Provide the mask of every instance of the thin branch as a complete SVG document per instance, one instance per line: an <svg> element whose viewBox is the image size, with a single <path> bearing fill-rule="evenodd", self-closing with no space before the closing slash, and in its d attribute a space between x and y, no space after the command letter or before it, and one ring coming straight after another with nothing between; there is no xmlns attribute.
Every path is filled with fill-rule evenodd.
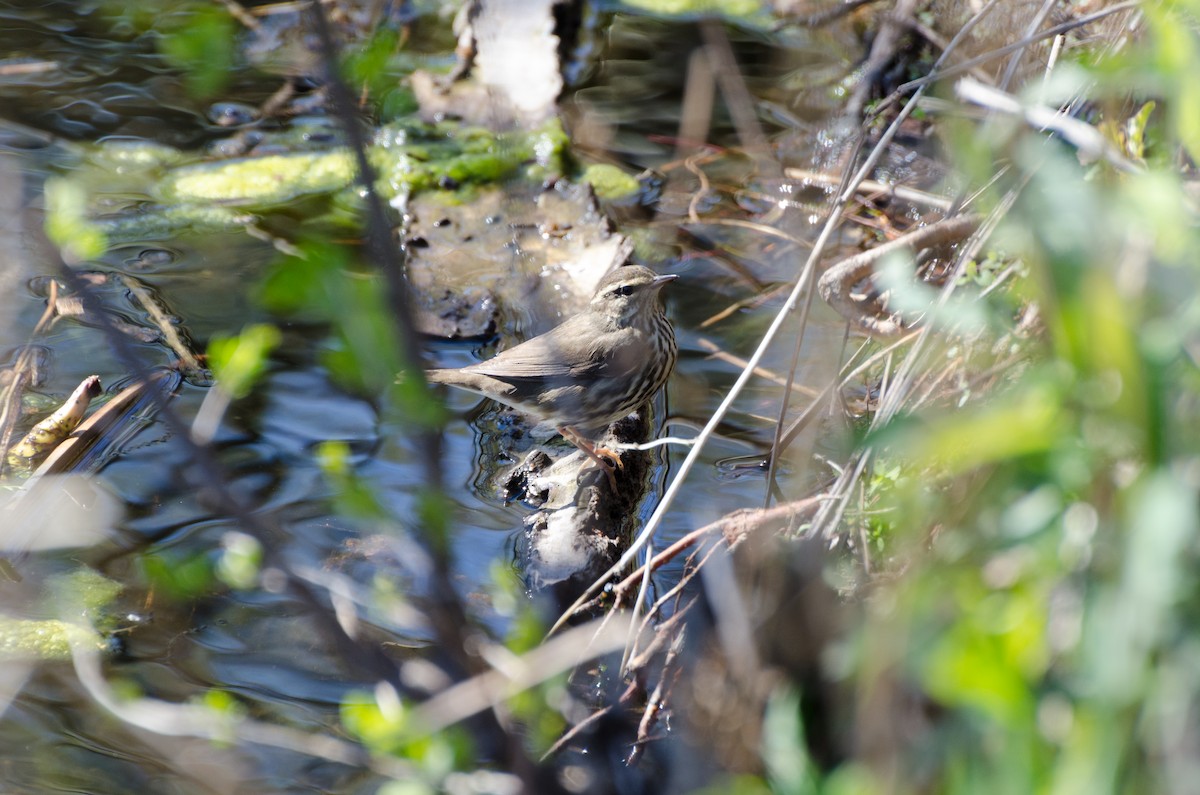
<svg viewBox="0 0 1200 795"><path fill-rule="evenodd" d="M1041 130L1052 130L1080 151L1081 155L1091 158L1103 158L1120 171L1127 173L1142 173L1145 169L1129 160L1097 129L1083 121L1050 107L1023 103L1015 97L1002 91L985 86L969 78L965 78L956 84L955 91L964 101L972 102L994 111L1023 118L1028 124Z"/></svg>
<svg viewBox="0 0 1200 795"><path fill-rule="evenodd" d="M792 383L771 370L760 366L753 369L754 375L775 384L792 390L807 397L814 397L819 393L810 387ZM700 347L709 352L711 358L733 365L740 369L746 367L747 360L723 350L713 341L705 337L697 338L696 344Z"/></svg>
<svg viewBox="0 0 1200 795"><path fill-rule="evenodd" d="M901 185L866 179L859 184L858 189L863 193L886 196L948 212L952 205L951 200L946 197ZM839 186L842 178L807 169L787 168L784 172L787 177L809 183L815 183L831 186Z"/></svg>
<svg viewBox="0 0 1200 795"><path fill-rule="evenodd" d="M922 88L936 81L968 71L981 64L989 62L1025 48L1032 43L1062 34L1118 13L1137 9L1142 4L1137 0L1129 0L1076 19L1044 30L1013 43L946 68L935 68L923 77L904 83L893 92L893 96L902 96L910 91Z"/></svg>
<svg viewBox="0 0 1200 795"><path fill-rule="evenodd" d="M908 250L918 252L924 249L958 242L973 233L980 225L983 217L976 215L963 215L942 220L912 231L898 238L842 260L828 269L818 281L818 288L823 299L848 321L870 335L892 337L903 333L904 329L899 321L865 314L860 305L851 298L850 290L853 285L873 274L874 265L880 260L896 252Z"/></svg>
<svg viewBox="0 0 1200 795"><path fill-rule="evenodd" d="M595 621L570 629L512 661L505 671L491 670L455 684L432 696L413 711L413 723L429 734L434 734L469 717L501 704L514 695L543 683L583 662L618 651L624 646L627 629L631 622L618 620L610 622Z"/></svg>
<svg viewBox="0 0 1200 795"><path fill-rule="evenodd" d="M1042 5L1031 20L1024 33L1024 38L1028 39L1035 34L1053 7L1060 0L1043 0ZM1013 52L998 87L1001 91L1007 91L1023 56L1025 48Z"/></svg>

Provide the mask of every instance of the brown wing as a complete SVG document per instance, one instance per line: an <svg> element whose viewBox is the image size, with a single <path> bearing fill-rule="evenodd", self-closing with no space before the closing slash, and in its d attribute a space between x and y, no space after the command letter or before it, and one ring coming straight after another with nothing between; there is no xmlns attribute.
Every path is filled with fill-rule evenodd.
<svg viewBox="0 0 1200 795"><path fill-rule="evenodd" d="M582 322L585 316L580 315L569 319L552 330L504 351L490 359L463 369L509 382L530 381L554 382L596 374L605 364L597 334L587 328L590 324Z"/></svg>

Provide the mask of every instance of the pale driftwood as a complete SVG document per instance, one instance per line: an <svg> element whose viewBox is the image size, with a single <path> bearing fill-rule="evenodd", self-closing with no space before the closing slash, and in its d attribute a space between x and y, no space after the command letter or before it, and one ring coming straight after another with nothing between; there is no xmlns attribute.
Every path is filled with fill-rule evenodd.
<svg viewBox="0 0 1200 795"><path fill-rule="evenodd" d="M414 73L409 80L424 120L432 121L448 115L496 129L520 128L534 129L556 115L558 97L563 88L554 0L472 0L463 6L454 24L459 36L456 52L458 63L448 76L439 76L423 70Z"/></svg>
<svg viewBox="0 0 1200 795"><path fill-rule="evenodd" d="M78 426L67 439L58 445L41 465L0 508L0 547L8 552L25 553L39 550L93 546L111 539L122 511L120 502L89 475L105 462L107 453L126 440L138 429L132 424L135 419L146 417L139 409L157 409L159 389L168 394L182 379L177 372L165 370L125 389Z"/></svg>
<svg viewBox="0 0 1200 795"><path fill-rule="evenodd" d="M163 370L145 381L139 381L123 390L97 411L78 425L68 438L58 445L34 472L31 481L46 475L78 471L83 457L97 442L110 435L118 425L129 420L138 404L153 398L153 390L161 390L169 394L179 384L180 376L175 371Z"/></svg>
<svg viewBox="0 0 1200 795"><path fill-rule="evenodd" d="M863 180L858 186L857 194L878 194L914 204L920 204L947 212L952 206L952 199L901 184L890 183L873 180ZM806 169L788 168L783 171L788 178L810 183L816 183L833 188L840 188L841 180L840 176Z"/></svg>

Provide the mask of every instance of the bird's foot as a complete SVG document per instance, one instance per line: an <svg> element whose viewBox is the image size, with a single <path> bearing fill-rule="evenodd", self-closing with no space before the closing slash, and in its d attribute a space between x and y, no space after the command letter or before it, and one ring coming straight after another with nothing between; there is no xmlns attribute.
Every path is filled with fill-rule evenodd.
<svg viewBox="0 0 1200 795"><path fill-rule="evenodd" d="M618 470L623 470L624 463L618 451L605 447L594 447L592 451L596 457L606 459L610 466Z"/></svg>
<svg viewBox="0 0 1200 795"><path fill-rule="evenodd" d="M598 456L596 459L607 477L610 486L613 493L616 494L618 490L617 481L615 475L615 466Z"/></svg>
<svg viewBox="0 0 1200 795"><path fill-rule="evenodd" d="M613 492L617 492L616 470L623 469L623 462L618 452L605 448L595 446L571 428L560 428L559 431L566 439L583 452L605 472Z"/></svg>

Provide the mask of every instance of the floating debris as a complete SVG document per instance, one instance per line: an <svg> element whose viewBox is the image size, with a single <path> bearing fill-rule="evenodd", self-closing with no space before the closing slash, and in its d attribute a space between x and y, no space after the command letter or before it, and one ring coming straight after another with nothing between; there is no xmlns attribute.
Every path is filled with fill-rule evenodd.
<svg viewBox="0 0 1200 795"><path fill-rule="evenodd" d="M83 380L67 400L48 417L34 426L23 439L7 452L7 463L15 472L29 472L36 460L46 455L70 435L80 423L92 399L100 394L102 390L99 375L92 375Z"/></svg>

